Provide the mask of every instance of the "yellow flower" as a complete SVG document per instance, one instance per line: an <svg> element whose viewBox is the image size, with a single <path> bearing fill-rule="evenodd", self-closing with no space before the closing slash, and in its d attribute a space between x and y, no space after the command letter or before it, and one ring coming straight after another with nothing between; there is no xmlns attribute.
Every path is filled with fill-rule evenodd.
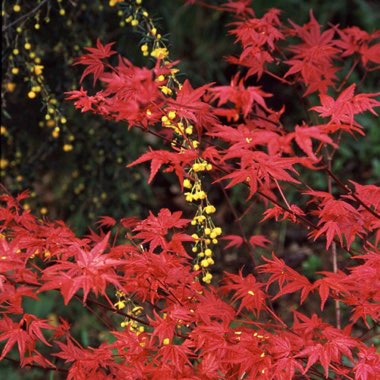
<svg viewBox="0 0 380 380"><path fill-rule="evenodd" d="M124 308L125 306L125 301L120 300L114 304L115 307L120 310Z"/></svg>
<svg viewBox="0 0 380 380"><path fill-rule="evenodd" d="M168 116L169 119L173 120L176 116L176 112L174 111L169 111Z"/></svg>
<svg viewBox="0 0 380 380"><path fill-rule="evenodd" d="M192 186L191 181L189 179L185 179L183 182L184 189L185 188L186 188L190 189Z"/></svg>
<svg viewBox="0 0 380 380"><path fill-rule="evenodd" d="M164 93L166 95L170 95L172 94L172 90L166 86L162 86L161 88L160 86L162 93Z"/></svg>
<svg viewBox="0 0 380 380"><path fill-rule="evenodd" d="M167 57L168 55L168 50L165 48L156 48L151 52L151 56L152 56L158 59L163 59Z"/></svg>
<svg viewBox="0 0 380 380"><path fill-rule="evenodd" d="M7 82L5 86L7 91L9 92L13 92L16 86L16 84L12 82Z"/></svg>
<svg viewBox="0 0 380 380"><path fill-rule="evenodd" d="M8 160L6 159L0 159L0 169L5 169L8 165Z"/></svg>
<svg viewBox="0 0 380 380"><path fill-rule="evenodd" d="M37 75L41 75L43 71L44 66L40 65L35 65L33 69L34 73Z"/></svg>

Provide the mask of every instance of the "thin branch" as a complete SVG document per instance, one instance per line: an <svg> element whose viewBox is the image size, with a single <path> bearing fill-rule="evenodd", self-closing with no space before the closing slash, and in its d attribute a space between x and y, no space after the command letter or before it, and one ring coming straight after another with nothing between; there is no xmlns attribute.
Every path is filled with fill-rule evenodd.
<svg viewBox="0 0 380 380"><path fill-rule="evenodd" d="M335 241L333 241L331 246L332 254L333 268L333 272L336 274L338 271L337 249L337 246ZM339 300L335 300L335 307L336 325L339 330L341 327L341 312ZM332 161L332 157L329 154L327 146L325 146L326 154L328 162L328 169L327 167L328 172L331 172ZM333 191L332 181L332 178L329 174L327 178L328 184L328 191L331 195Z"/></svg>
<svg viewBox="0 0 380 380"><path fill-rule="evenodd" d="M244 230L240 221L239 216L228 195L223 185L219 182L218 183L218 184L221 189L227 203L231 211L234 216L235 221L237 224L241 234L243 238L243 242L244 244L248 249L248 253L251 259L254 269L256 268L256 264L254 256L254 251L253 253L252 247L248 240Z"/></svg>
<svg viewBox="0 0 380 380"><path fill-rule="evenodd" d="M26 13L11 23L7 25L2 28L2 32L6 31L8 29L14 25L18 23L24 19L32 15L37 12L39 8L40 8L46 3L51 0L42 0L37 6L30 11Z"/></svg>
<svg viewBox="0 0 380 380"><path fill-rule="evenodd" d="M334 180L337 184L345 193L353 198L369 212L378 219L380 219L380 215L376 211L372 209L367 205L353 192L349 186L345 184L337 177L332 173L331 168L329 165L323 169L328 173L329 177L334 179Z"/></svg>
<svg viewBox="0 0 380 380"><path fill-rule="evenodd" d="M34 364L26 364L25 367L35 368L40 369L47 371L55 371L64 373L68 373L68 370L63 368L55 367L44 367L40 365ZM20 361L17 360L6 356L3 358L11 362L20 366Z"/></svg>

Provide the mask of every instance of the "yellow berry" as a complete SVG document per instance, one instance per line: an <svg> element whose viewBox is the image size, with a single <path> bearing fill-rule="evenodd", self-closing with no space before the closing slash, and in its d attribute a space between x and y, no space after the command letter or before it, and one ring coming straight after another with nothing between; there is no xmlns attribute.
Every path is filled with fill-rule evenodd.
<svg viewBox="0 0 380 380"><path fill-rule="evenodd" d="M19 49L15 48L15 50L14 48L12 52L13 54L14 55L18 55L19 53Z"/></svg>
<svg viewBox="0 0 380 380"><path fill-rule="evenodd" d="M40 212L42 215L46 215L48 213L48 209L46 207L42 207L40 210Z"/></svg>
<svg viewBox="0 0 380 380"><path fill-rule="evenodd" d="M17 13L21 11L21 6L18 4L17 4L13 6L13 10L16 14Z"/></svg>
<svg viewBox="0 0 380 380"><path fill-rule="evenodd" d="M157 29L156 28L152 28L151 31L150 31L153 36L155 36L157 33Z"/></svg>
<svg viewBox="0 0 380 380"><path fill-rule="evenodd" d="M148 50L148 45L147 44L143 44L141 47L141 51L143 52L147 52Z"/></svg>
<svg viewBox="0 0 380 380"><path fill-rule="evenodd" d="M199 237L197 234L192 234L192 236L191 234L192 238L196 240L200 238Z"/></svg>
<svg viewBox="0 0 380 380"><path fill-rule="evenodd" d="M28 42L27 41L24 45L24 47L26 50L30 50L31 48L31 44Z"/></svg>
<svg viewBox="0 0 380 380"><path fill-rule="evenodd" d="M169 338L165 338L164 340L163 338L163 345L169 345L170 343L170 339Z"/></svg>
<svg viewBox="0 0 380 380"><path fill-rule="evenodd" d="M62 124L66 124L67 120L65 117L61 117L60 121Z"/></svg>
<svg viewBox="0 0 380 380"><path fill-rule="evenodd" d="M30 91L28 92L28 96L30 99L34 99L36 97L36 93L34 91Z"/></svg>
<svg viewBox="0 0 380 380"><path fill-rule="evenodd" d="M62 17L63 16L66 14L65 9L61 8L59 11L59 13Z"/></svg>
<svg viewBox="0 0 380 380"><path fill-rule="evenodd" d="M186 134L191 135L193 132L193 128L189 126L189 128L188 126L185 130Z"/></svg>
<svg viewBox="0 0 380 380"><path fill-rule="evenodd" d="M131 25L133 26L137 26L139 23L140 22L136 19L134 19L131 21Z"/></svg>
<svg viewBox="0 0 380 380"><path fill-rule="evenodd" d="M194 272L195 271L198 271L200 268L201 267L197 264L196 263L193 267Z"/></svg>
<svg viewBox="0 0 380 380"><path fill-rule="evenodd" d="M11 70L12 74L17 75L19 72L19 68L15 67L14 66Z"/></svg>
<svg viewBox="0 0 380 380"><path fill-rule="evenodd" d="M206 249L205 251L205 255L208 257L209 257L213 254L212 253L211 249Z"/></svg>
<svg viewBox="0 0 380 380"><path fill-rule="evenodd" d="M40 24L36 23L34 26L35 29L38 30L40 29Z"/></svg>
<svg viewBox="0 0 380 380"><path fill-rule="evenodd" d="M73 145L69 144L64 144L63 146L63 150L66 152L72 151L73 149Z"/></svg>

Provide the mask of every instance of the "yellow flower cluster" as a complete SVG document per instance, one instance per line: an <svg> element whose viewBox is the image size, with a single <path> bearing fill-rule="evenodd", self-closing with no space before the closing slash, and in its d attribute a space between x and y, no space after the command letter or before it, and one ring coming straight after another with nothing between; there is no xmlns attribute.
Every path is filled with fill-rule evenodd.
<svg viewBox="0 0 380 380"><path fill-rule="evenodd" d="M203 283L211 283L212 275L208 270L214 263L212 245L219 243L217 238L222 232L221 228L214 225L211 217L216 211L215 206L210 203L201 178L204 173L212 170L214 165L201 158L197 158L187 171L187 177L183 183L185 200L196 206L197 210L191 224L196 227L197 233L192 235L195 240L192 250L197 255L193 269L197 271L201 270ZM123 18L123 22L134 26L138 25L146 31L139 48L144 56L150 56L160 60L163 67L169 63L169 52L148 13L141 5L141 1L136 1L135 5L129 8L127 12L119 10L118 14ZM176 110L167 109L161 119L162 127L172 129L175 135L171 144L182 150L198 148L200 143L194 133L194 127L190 120L177 114ZM171 67L170 74L161 74L155 79L162 93L170 97L183 87L176 77L178 69ZM152 112L147 109L146 116L151 116Z"/></svg>
<svg viewBox="0 0 380 380"><path fill-rule="evenodd" d="M126 313L134 317L137 317L142 314L143 310L143 306L136 306L129 297L128 299L126 295L123 291L118 290L115 294L118 300L114 303L114 307L118 310L126 309ZM143 326L137 321L133 319L127 317L125 320L120 323L120 327L127 328L138 336L145 330Z"/></svg>
<svg viewBox="0 0 380 380"><path fill-rule="evenodd" d="M109 0L109 6L112 7L116 6L117 4L122 2L125 0Z"/></svg>
<svg viewBox="0 0 380 380"><path fill-rule="evenodd" d="M212 245L214 245L218 243L217 237L222 234L222 229L214 225L210 215L217 211L216 210L215 206L210 203L207 197L207 193L202 188L202 182L198 175L199 170L194 170L194 165L200 165L206 169L208 164L204 161L203 162L194 164L193 165L188 174L196 178L193 183L188 177L183 181L183 188L191 190L184 193L186 201L191 202L198 201L197 211L191 223L192 225L197 227L197 233L192 235L195 241L192 251L197 254L196 262L192 268L196 271L202 270L203 276L202 281L209 284L213 278L208 268L214 264Z"/></svg>

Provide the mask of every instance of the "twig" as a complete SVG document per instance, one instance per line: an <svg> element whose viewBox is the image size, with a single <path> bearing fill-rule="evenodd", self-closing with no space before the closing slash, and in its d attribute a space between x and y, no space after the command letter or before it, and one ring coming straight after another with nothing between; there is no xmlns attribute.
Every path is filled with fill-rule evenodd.
<svg viewBox="0 0 380 380"><path fill-rule="evenodd" d="M66 373L68 372L68 370L63 368L55 367L44 367L40 365L34 364L26 364L25 367L37 368L39 369L51 371L56 371ZM20 366L20 362L19 361L8 357L6 356L3 358L11 362Z"/></svg>
<svg viewBox="0 0 380 380"><path fill-rule="evenodd" d="M337 184L346 194L351 196L370 213L377 218L380 219L380 215L374 210L372 209L367 205L351 190L349 186L344 184L341 180L332 173L331 166L331 162L329 166L329 164L323 169L328 173L330 179L332 177Z"/></svg>
<svg viewBox="0 0 380 380"><path fill-rule="evenodd" d="M337 250L336 242L334 241L333 241L331 246L332 252L333 268L333 272L336 274L338 271ZM341 327L341 311L340 307L339 300L335 300L335 304L336 324L338 329L342 328ZM328 171L331 172L331 166L332 158L329 154L327 146L325 146L326 154L328 162ZM332 179L331 175L328 175L327 182L328 180L328 191L331 195L333 190L332 185Z"/></svg>
<svg viewBox="0 0 380 380"><path fill-rule="evenodd" d="M3 33L5 31L14 25L33 14L46 3L51 0L42 0L37 6L30 11L23 15L18 18L11 23L3 27L2 29Z"/></svg>

